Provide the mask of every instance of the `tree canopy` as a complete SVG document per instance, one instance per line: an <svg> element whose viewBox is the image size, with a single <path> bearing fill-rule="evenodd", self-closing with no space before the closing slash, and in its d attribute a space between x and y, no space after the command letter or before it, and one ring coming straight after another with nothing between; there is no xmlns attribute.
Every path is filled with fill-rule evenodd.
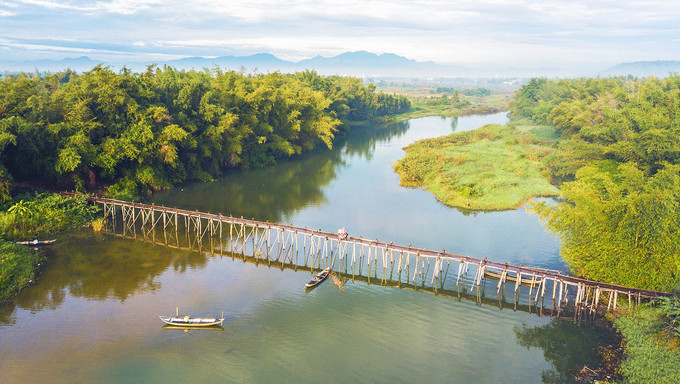
<svg viewBox="0 0 680 384"><path fill-rule="evenodd" d="M351 121L364 120L408 110L410 105L406 98L376 92L372 85L364 86L361 79L337 76L323 77L312 71L293 74L248 75L219 69L196 71L179 71L167 66L162 69L151 65L144 73L134 73L124 68L117 73L106 67L98 66L80 75L69 70L53 74L6 74L0 82L0 194L7 197L8 185L13 179L64 188L89 189L107 187L110 194L129 196L167 188L187 180L210 180L227 168L263 166L274 163L277 159L297 155L320 146L332 147L335 136L347 131Z"/></svg>
<svg viewBox="0 0 680 384"><path fill-rule="evenodd" d="M680 76L672 76L665 79L650 79L622 78L561 80L533 79L520 90L511 104L513 118L528 118L539 124L551 124L561 136L556 151L546 159L554 180L563 181L562 192L565 201L555 205L535 204L536 211L562 239L562 255L576 273L599 280L653 289L680 289L680 217L677 213L680 202Z"/></svg>

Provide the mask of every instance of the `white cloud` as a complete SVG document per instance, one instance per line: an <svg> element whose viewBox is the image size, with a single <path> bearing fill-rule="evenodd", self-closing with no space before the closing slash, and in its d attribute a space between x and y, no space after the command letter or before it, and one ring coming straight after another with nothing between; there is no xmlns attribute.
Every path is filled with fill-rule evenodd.
<svg viewBox="0 0 680 384"><path fill-rule="evenodd" d="M161 4L163 0L115 0L108 2L97 2L96 6L108 12L122 14L122 15L133 14L139 11L151 8L152 6Z"/></svg>
<svg viewBox="0 0 680 384"><path fill-rule="evenodd" d="M90 7L86 7L73 5L69 3L65 3L57 1L43 0L19 0L20 3L42 7L50 9L61 9L84 10L92 10L95 8Z"/></svg>
<svg viewBox="0 0 680 384"><path fill-rule="evenodd" d="M50 0L18 0L24 4L33 5L50 9L58 9L78 11L89 12L93 12L102 11L110 13L115 13L125 15L133 14L141 10L147 9L154 5L162 4L162 0L113 0L108 2L104 1L99 1L94 3L86 1L81 2Z"/></svg>
<svg viewBox="0 0 680 384"><path fill-rule="evenodd" d="M71 41L63 50L96 47L92 55L128 46L128 55L162 55L211 56L268 52L285 59L299 60L320 54L328 56L348 51L365 50L377 53L391 52L422 61L429 60L452 63L481 63L489 61L511 65L606 61L613 63L658 57L665 58L680 50L680 2L661 0L455 0L196 0L189 2L177 0L28 0L0 1L0 16L5 16L0 24L0 36L11 36L16 42L44 44L49 36L61 36L56 40ZM22 55L31 50L24 46Z"/></svg>
<svg viewBox="0 0 680 384"><path fill-rule="evenodd" d="M12 48L28 50L35 51L50 51L63 52L86 53L90 53L95 52L98 50L86 48L69 47L57 46L38 44L22 43L10 42L0 42L0 43L7 47Z"/></svg>

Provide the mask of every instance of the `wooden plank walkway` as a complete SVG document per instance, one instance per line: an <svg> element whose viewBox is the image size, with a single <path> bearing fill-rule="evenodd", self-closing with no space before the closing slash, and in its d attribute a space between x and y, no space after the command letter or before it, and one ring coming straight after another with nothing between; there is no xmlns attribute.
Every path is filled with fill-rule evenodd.
<svg viewBox="0 0 680 384"><path fill-rule="evenodd" d="M265 222L201 212L97 197L85 197L91 202L102 205L104 218L122 235L128 237L140 237L158 244L186 249L202 249L206 243L210 243L210 253L247 255L263 261L288 264L313 270L331 266L336 271L355 278L361 276L395 284L403 284L445 291L454 285L456 291L469 287L469 294L476 292L480 296L487 280L497 281L494 286L499 297L505 294L506 286L513 290L516 298L527 293L532 305L542 310L547 300L550 309L558 314L568 309L594 315L598 313L613 310L622 305L632 307L656 298L679 296L673 293L645 290L583 279L550 270L497 262L441 251L437 251L354 237L289 225ZM78 196L68 192L63 195Z"/></svg>

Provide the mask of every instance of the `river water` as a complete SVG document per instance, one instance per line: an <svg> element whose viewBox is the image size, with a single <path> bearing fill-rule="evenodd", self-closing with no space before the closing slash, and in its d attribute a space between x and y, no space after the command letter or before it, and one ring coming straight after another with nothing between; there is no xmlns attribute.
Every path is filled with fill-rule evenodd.
<svg viewBox="0 0 680 384"><path fill-rule="evenodd" d="M128 239L83 231L62 238L48 251L50 258L38 282L26 289L12 302L0 306L0 381L12 383L51 382L148 383L201 381L239 383L384 383L518 383L569 382L574 370L596 363L593 350L605 338L598 329L520 311L425 293L350 281L341 289L329 281L309 293L302 289L310 273L257 266L236 259L170 249ZM394 124L355 127L351 135L338 142L333 150L321 150L266 168L231 172L212 183L194 183L152 197L152 203L284 223L332 232L343 226L353 236L453 252L498 261L565 270L559 258L559 243L534 216L522 209L496 212L467 212L444 206L425 190L401 188L391 164L404 155L402 147L417 140L476 128L487 123L507 123L505 114L451 118L427 117ZM182 313L207 316L226 315L223 330L165 330L157 316L174 314L177 305Z"/></svg>

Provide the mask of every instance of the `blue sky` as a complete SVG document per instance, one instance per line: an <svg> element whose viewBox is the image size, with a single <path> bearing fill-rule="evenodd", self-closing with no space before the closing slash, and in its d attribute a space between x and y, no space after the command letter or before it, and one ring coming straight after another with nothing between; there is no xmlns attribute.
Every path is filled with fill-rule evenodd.
<svg viewBox="0 0 680 384"><path fill-rule="evenodd" d="M0 0L0 60L58 59L82 56L110 62L157 61L190 56L246 55L263 52L271 53L283 59L296 61L318 55L330 56L349 51L365 50L376 53L395 53L415 60L468 65L602 68L622 62L645 60L680 60L680 0L653 1L597 0L587 1L441 0L291 0L287 1L265 0L187 0L110 0L92 1L70 0Z"/></svg>

